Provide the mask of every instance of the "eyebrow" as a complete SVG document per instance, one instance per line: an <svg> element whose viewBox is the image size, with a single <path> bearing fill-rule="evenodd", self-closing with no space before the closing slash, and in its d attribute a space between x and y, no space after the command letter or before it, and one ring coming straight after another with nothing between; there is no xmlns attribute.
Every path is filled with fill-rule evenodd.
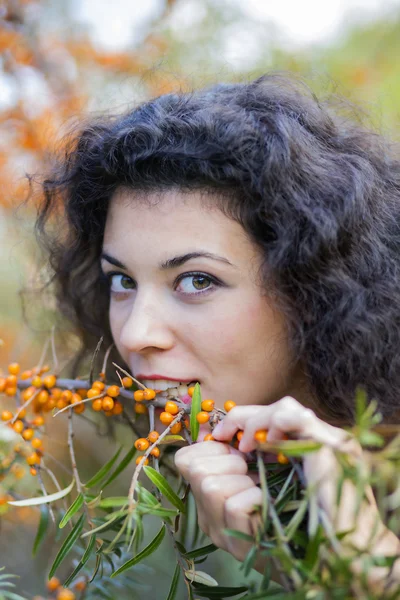
<svg viewBox="0 0 400 600"><path fill-rule="evenodd" d="M223 262L235 268L236 268L229 260L225 258L209 252L201 251L196 251L194 252L190 252L183 255L177 256L160 263L158 268L161 270L173 269L178 267L190 260L201 257L204 258L208 258L222 262ZM105 260L111 264L125 270L128 270L126 266L117 259L108 254L103 252L100 258Z"/></svg>

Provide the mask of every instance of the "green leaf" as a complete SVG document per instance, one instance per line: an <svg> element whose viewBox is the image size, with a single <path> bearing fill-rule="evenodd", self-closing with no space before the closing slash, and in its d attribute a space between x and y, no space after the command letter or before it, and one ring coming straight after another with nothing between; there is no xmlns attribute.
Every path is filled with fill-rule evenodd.
<svg viewBox="0 0 400 600"><path fill-rule="evenodd" d="M176 444L176 442L180 442L182 441L187 444L186 439L181 436L177 434L172 434L170 435L166 435L159 443L159 445L167 445Z"/></svg>
<svg viewBox="0 0 400 600"><path fill-rule="evenodd" d="M200 383L195 383L192 399L191 407L190 422L191 435L193 442L197 441L200 426L197 420L196 416L201 410L201 394Z"/></svg>
<svg viewBox="0 0 400 600"><path fill-rule="evenodd" d="M72 549L76 541L79 537L84 525L85 514L82 514L75 525L71 531L68 535L63 544L58 552L56 557L50 570L49 579L53 576L56 570L66 556Z"/></svg>
<svg viewBox="0 0 400 600"><path fill-rule="evenodd" d="M75 479L73 479L70 485L64 489L58 492L52 494L39 497L22 500L16 501L9 501L8 504L15 506L29 506L45 504L51 502L58 500L68 495L72 489L75 483Z"/></svg>
<svg viewBox="0 0 400 600"><path fill-rule="evenodd" d="M99 504L99 508L110 508L127 505L128 503L128 498L129 497L126 496L122 497L110 497L102 499Z"/></svg>
<svg viewBox="0 0 400 600"><path fill-rule="evenodd" d="M133 446L127 453L115 470L105 482L102 486L103 490L107 486L126 468L130 463L134 457L137 451L135 447Z"/></svg>
<svg viewBox="0 0 400 600"><path fill-rule="evenodd" d="M267 442L258 444L257 449L266 452L274 452L278 453L281 452L289 456L301 456L307 453L314 452L320 449L323 444L310 440L285 440L278 442Z"/></svg>
<svg viewBox="0 0 400 600"><path fill-rule="evenodd" d="M59 524L59 528L63 528L68 522L72 517L82 506L84 502L84 498L82 493L80 493L76 498L72 505L71 505L67 511Z"/></svg>
<svg viewBox="0 0 400 600"><path fill-rule="evenodd" d="M173 509L168 509L160 505L158 507L148 506L144 506L138 505L137 510L142 514L149 514L163 518L167 518L169 520L177 516L178 511Z"/></svg>
<svg viewBox="0 0 400 600"><path fill-rule="evenodd" d="M148 466L144 466L143 469L148 478L150 479L167 499L183 513L185 512L185 506L182 501L177 495L172 488L165 478L153 468Z"/></svg>
<svg viewBox="0 0 400 600"><path fill-rule="evenodd" d="M48 526L49 522L49 510L47 506L41 504L40 509L40 518L37 533L34 541L32 553L33 558L36 554L38 549L44 538L47 531Z"/></svg>
<svg viewBox="0 0 400 600"><path fill-rule="evenodd" d="M138 482L139 494L139 498L141 502L150 506L157 506L160 504L156 497L143 486L139 483Z"/></svg>
<svg viewBox="0 0 400 600"><path fill-rule="evenodd" d="M96 540L96 536L92 535L90 539L87 547L80 561L74 570L64 583L64 587L68 587L68 586L74 579L88 561L92 553Z"/></svg>
<svg viewBox="0 0 400 600"><path fill-rule="evenodd" d="M190 569L185 570L185 575L189 581L194 582L200 583L207 586L212 587L218 586L218 582L208 574L202 571L194 571Z"/></svg>
<svg viewBox="0 0 400 600"><path fill-rule="evenodd" d="M218 548L218 547L213 544L209 544L209 545L193 550L184 554L184 558L189 559L193 559L208 555L209 554L219 549Z"/></svg>
<svg viewBox="0 0 400 600"><path fill-rule="evenodd" d="M196 583L194 583L193 588L197 595L204 596L211 599L216 599L221 598L221 599L238 595L248 591L248 587L243 586L239 587L225 587L221 586L215 587L210 587Z"/></svg>
<svg viewBox="0 0 400 600"><path fill-rule="evenodd" d="M83 486L90 488L97 484L100 481L107 475L112 468L118 457L123 447L120 447L113 457Z"/></svg>
<svg viewBox="0 0 400 600"><path fill-rule="evenodd" d="M223 530L224 535L225 534L247 542L254 543L254 538L248 534L246 534L243 532L227 528Z"/></svg>
<svg viewBox="0 0 400 600"><path fill-rule="evenodd" d="M156 537L138 554L134 557L125 563L118 569L112 573L110 577L113 578L128 569L153 553L160 545L165 535L165 525L163 525Z"/></svg>
<svg viewBox="0 0 400 600"><path fill-rule="evenodd" d="M289 522L286 528L286 542L290 541L296 532L298 528L303 521L308 507L308 501L306 497L301 503L300 506Z"/></svg>
<svg viewBox="0 0 400 600"><path fill-rule="evenodd" d="M166 600L174 600L177 591L180 575L180 567L179 563L177 563L172 580L169 592L167 597Z"/></svg>

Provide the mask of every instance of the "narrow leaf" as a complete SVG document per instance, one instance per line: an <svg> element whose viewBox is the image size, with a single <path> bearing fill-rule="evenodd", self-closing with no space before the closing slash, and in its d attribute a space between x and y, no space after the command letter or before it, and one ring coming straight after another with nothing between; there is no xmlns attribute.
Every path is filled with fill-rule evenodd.
<svg viewBox="0 0 400 600"><path fill-rule="evenodd" d="M189 559L193 559L198 558L202 556L205 556L219 549L218 548L218 547L213 544L209 544L209 545L191 551L184 554L184 558Z"/></svg>
<svg viewBox="0 0 400 600"><path fill-rule="evenodd" d="M179 563L177 563L172 580L169 592L167 597L166 600L174 600L176 595L177 590L180 576L180 567Z"/></svg>
<svg viewBox="0 0 400 600"><path fill-rule="evenodd" d="M106 476L112 468L117 459L123 447L120 447L113 457L83 486L90 488L94 486Z"/></svg>
<svg viewBox="0 0 400 600"><path fill-rule="evenodd" d="M34 542L32 552L32 556L34 557L38 549L46 534L49 522L49 510L47 506L42 505L40 508L40 518L37 533Z"/></svg>
<svg viewBox="0 0 400 600"><path fill-rule="evenodd" d="M165 533L165 525L163 525L156 537L138 554L134 557L125 563L118 569L109 576L113 578L128 569L153 553L160 545L164 537Z"/></svg>
<svg viewBox="0 0 400 600"><path fill-rule="evenodd" d="M103 490L107 486L126 468L130 463L134 457L137 451L133 445L132 447L121 461L114 471L104 483L102 486Z"/></svg>
<svg viewBox="0 0 400 600"><path fill-rule="evenodd" d="M59 524L59 528L63 528L68 522L72 517L82 506L84 502L84 498L82 493L80 493L76 498L72 505L71 505L67 511Z"/></svg>
<svg viewBox="0 0 400 600"><path fill-rule="evenodd" d="M11 501L7 503L14 506L28 506L39 505L58 500L68 495L72 489L75 483L75 479L73 479L70 485L64 489L58 492L52 494L34 498L16 501Z"/></svg>
<svg viewBox="0 0 400 600"><path fill-rule="evenodd" d="M153 468L148 466L144 466L143 469L147 476L168 500L182 512L185 513L185 506L182 501L177 495L172 488L165 478Z"/></svg>
<svg viewBox="0 0 400 600"><path fill-rule="evenodd" d="M96 540L96 536L92 535L90 539L87 547L80 561L74 570L64 583L64 587L68 587L69 584L74 580L77 575L88 561L92 553Z"/></svg>
<svg viewBox="0 0 400 600"><path fill-rule="evenodd" d="M260 443L257 447L257 449L265 452L281 452L289 456L301 456L304 454L317 451L322 447L322 444L311 440L284 440L286 441Z"/></svg>
<svg viewBox="0 0 400 600"><path fill-rule="evenodd" d="M193 391L191 408L190 421L191 436L193 441L197 441L200 426L197 420L197 415L201 410L201 393L200 384L196 383Z"/></svg>
<svg viewBox="0 0 400 600"><path fill-rule="evenodd" d="M208 574L202 571L194 571L189 569L185 571L185 576L192 582L197 582L207 586L212 587L218 586L218 582Z"/></svg>
<svg viewBox="0 0 400 600"><path fill-rule="evenodd" d="M82 514L73 528L66 538L57 555L50 570L49 579L53 576L56 570L63 560L73 547L81 532L83 528L85 516L86 515Z"/></svg>
<svg viewBox="0 0 400 600"><path fill-rule="evenodd" d="M168 445L175 444L178 442L182 442L187 443L185 439L181 436L177 434L173 434L169 435L166 435L159 443L159 445Z"/></svg>
<svg viewBox="0 0 400 600"><path fill-rule="evenodd" d="M128 498L129 497L126 496L122 497L110 497L102 499L99 503L99 508L111 508L116 507L123 506L128 504Z"/></svg>

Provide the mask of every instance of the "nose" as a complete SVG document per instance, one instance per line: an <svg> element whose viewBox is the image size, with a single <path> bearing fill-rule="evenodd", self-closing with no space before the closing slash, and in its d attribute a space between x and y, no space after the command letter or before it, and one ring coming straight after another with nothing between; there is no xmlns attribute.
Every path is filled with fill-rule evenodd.
<svg viewBox="0 0 400 600"><path fill-rule="evenodd" d="M153 291L143 292L144 293L137 292L136 296L129 314L120 331L120 344L129 352L138 353L150 349L159 349L168 350L173 344L173 335L170 311L166 310L165 304Z"/></svg>

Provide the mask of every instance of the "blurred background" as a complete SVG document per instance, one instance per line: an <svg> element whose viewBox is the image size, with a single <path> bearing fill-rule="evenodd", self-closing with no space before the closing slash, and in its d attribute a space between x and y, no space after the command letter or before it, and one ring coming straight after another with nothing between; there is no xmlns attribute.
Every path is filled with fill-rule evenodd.
<svg viewBox="0 0 400 600"><path fill-rule="evenodd" d="M372 127L398 141L400 125L400 0L301 0L149 0L145 2L93 0L1 0L0 5L0 249L0 375L11 361L18 360L25 370L37 364L50 330L54 314L51 298L38 294L46 273L33 233L35 206L31 199L28 174L40 179L54 152L62 148L63 136L90 113L126 111L140 101L171 91L184 91L222 81L246 81L272 70L289 71L302 76L319 97L338 96L363 108ZM29 598L44 592L45 576L55 554L53 540L49 539L38 558L31 559L31 550L38 520L37 510L12 509L0 516L0 566L20 576L18 590ZM115 451L115 442L95 434L93 428L83 418L76 435L77 457L83 474L91 475ZM149 560L146 564L157 570L157 587L154 591L154 575L144 569L140 581L152 584L151 598L164 599L174 566L174 555L165 547L162 561ZM238 562L219 551L203 568L224 585L240 584L243 580ZM65 461L66 419L60 419L49 428L47 449L61 462ZM57 350L60 360L67 358L74 348L57 333ZM116 480L111 496L125 494L129 473ZM37 483L27 475L26 493L35 493ZM0 443L7 442L4 427L0 436ZM0 407L7 401L0 396ZM118 440L125 440L122 430Z"/></svg>

